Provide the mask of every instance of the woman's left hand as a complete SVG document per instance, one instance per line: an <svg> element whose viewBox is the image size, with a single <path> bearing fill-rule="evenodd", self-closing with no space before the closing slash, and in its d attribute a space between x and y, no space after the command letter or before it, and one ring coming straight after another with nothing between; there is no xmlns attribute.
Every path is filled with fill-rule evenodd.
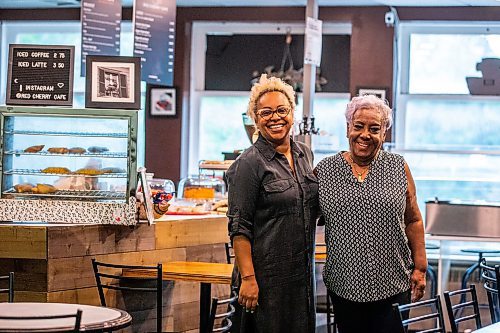
<svg viewBox="0 0 500 333"><path fill-rule="evenodd" d="M426 272L422 272L421 270L415 269L414 269L411 276L411 302L415 302L419 300L423 297L425 291L426 283Z"/></svg>

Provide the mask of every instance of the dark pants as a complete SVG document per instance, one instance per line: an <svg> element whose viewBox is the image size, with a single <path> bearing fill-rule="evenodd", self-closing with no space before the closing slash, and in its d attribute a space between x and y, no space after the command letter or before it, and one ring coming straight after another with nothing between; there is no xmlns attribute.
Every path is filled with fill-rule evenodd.
<svg viewBox="0 0 500 333"><path fill-rule="evenodd" d="M339 333L385 333L398 332L397 325L399 319L393 313L392 308L392 304L397 303L401 305L410 303L411 299L411 292L407 291L396 295L386 299L373 302L355 302L333 295L333 303L335 318Z"/></svg>

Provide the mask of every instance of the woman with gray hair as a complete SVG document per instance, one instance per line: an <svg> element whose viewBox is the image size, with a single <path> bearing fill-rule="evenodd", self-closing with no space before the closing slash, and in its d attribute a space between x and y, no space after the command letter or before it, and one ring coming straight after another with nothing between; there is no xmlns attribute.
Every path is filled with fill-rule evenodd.
<svg viewBox="0 0 500 333"><path fill-rule="evenodd" d="M239 303L244 310L245 332L293 332L302 333L315 332L314 261L313 255L314 249L315 225L319 209L317 180L312 170L313 152L303 144L292 139L290 133L293 125L295 106L294 92L291 86L274 77L269 78L264 74L251 90L248 113L254 120L259 133L257 141L240 155L226 173L228 184L228 205L229 233L235 253L236 265L239 272Z"/></svg>
<svg viewBox="0 0 500 333"><path fill-rule="evenodd" d="M324 159L317 165L315 171L319 181L320 208L325 220L325 238L327 246L327 258L323 274L325 284L332 295L335 312L335 319L340 333L377 332L394 332L398 318L393 315L391 305L395 303L404 304L419 300L423 295L425 288L425 278L427 266L422 216L417 205L415 184L408 166L402 156L381 150L386 134L392 123L392 110L384 101L373 95L353 97L346 109L347 135L350 149Z"/></svg>

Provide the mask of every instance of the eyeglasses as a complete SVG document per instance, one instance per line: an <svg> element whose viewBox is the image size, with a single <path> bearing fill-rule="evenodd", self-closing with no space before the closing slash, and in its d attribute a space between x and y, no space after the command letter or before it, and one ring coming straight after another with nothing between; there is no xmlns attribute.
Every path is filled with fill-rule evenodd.
<svg viewBox="0 0 500 333"><path fill-rule="evenodd" d="M256 112L257 115L266 120L270 119L275 113L281 118L285 118L290 112L292 108L286 107L278 107L278 108L274 110L270 109L261 109Z"/></svg>

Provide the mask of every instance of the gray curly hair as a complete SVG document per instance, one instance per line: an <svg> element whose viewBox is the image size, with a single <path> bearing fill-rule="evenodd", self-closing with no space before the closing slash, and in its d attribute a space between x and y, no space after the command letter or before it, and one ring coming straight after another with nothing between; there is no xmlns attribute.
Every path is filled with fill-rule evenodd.
<svg viewBox="0 0 500 333"><path fill-rule="evenodd" d="M380 98L374 95L364 95L362 96L358 96L353 98L347 105L345 113L345 117L348 124L352 124L353 117L356 111L363 109L375 109L381 114L383 123L387 131L392 125L393 121L393 117L392 110L389 106L387 101Z"/></svg>
<svg viewBox="0 0 500 333"><path fill-rule="evenodd" d="M293 89L293 87L283 81L279 78L275 77L267 77L267 74L261 74L259 81L254 84L251 90L250 95L249 103L248 104L247 115L251 117L255 122L257 121L256 117L257 105L260 98L265 94L269 92L277 91L283 93L289 101L293 113L295 110L295 92Z"/></svg>

